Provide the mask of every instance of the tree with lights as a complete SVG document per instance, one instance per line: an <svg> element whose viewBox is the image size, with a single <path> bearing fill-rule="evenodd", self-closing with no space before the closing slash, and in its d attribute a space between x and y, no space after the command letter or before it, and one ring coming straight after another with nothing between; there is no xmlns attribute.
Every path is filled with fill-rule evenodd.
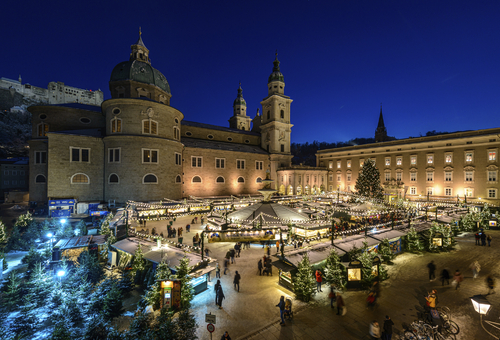
<svg viewBox="0 0 500 340"><path fill-rule="evenodd" d="M410 228L406 236L403 237L405 249L410 252L416 253L421 252L424 248L420 239L419 235L416 231L414 227L410 227Z"/></svg>
<svg viewBox="0 0 500 340"><path fill-rule="evenodd" d="M356 188L358 194L362 196L379 199L383 199L383 191L382 187L380 183L380 174L374 163L371 159L367 159L364 163L355 185L355 190Z"/></svg>
<svg viewBox="0 0 500 340"><path fill-rule="evenodd" d="M33 221L32 213L28 212L27 213L20 215L17 220L15 224L17 226L21 228L22 229L28 227Z"/></svg>
<svg viewBox="0 0 500 340"><path fill-rule="evenodd" d="M6 242L7 240L7 236L4 223L0 220L0 244L2 244Z"/></svg>
<svg viewBox="0 0 500 340"><path fill-rule="evenodd" d="M185 255L180 261L179 265L175 267L177 277L180 281L181 285L181 304L182 308L190 308L190 303L194 296L194 291L192 286L190 283L191 277L190 279L189 274L193 267L189 265L189 259Z"/></svg>
<svg viewBox="0 0 500 340"><path fill-rule="evenodd" d="M134 282L138 285L142 283L141 279L146 266L146 263L144 258L144 254L142 250L142 245L139 243L134 253L134 257L132 267L133 272L135 273L135 277Z"/></svg>
<svg viewBox="0 0 500 340"><path fill-rule="evenodd" d="M330 252L330 253L326 259L325 269L324 270L325 274L324 274L326 282L330 284L334 284L337 289L342 290L345 288L347 281L346 268L341 263L340 258L334 248Z"/></svg>
<svg viewBox="0 0 500 340"><path fill-rule="evenodd" d="M47 273L41 263L37 263L34 268L31 276L27 284L28 294L32 297L31 300L36 303L36 307L40 307L44 305L52 290L54 284L52 276Z"/></svg>
<svg viewBox="0 0 500 340"><path fill-rule="evenodd" d="M153 306L153 309L160 309L161 294L160 296L161 289L159 280L166 280L170 278L172 274L166 262L162 260L158 265L155 272L155 276L156 280L148 289L145 294L142 298L144 304Z"/></svg>
<svg viewBox="0 0 500 340"><path fill-rule="evenodd" d="M316 283L313 270L310 264L310 261L307 254L304 254L303 259L298 263L298 267L297 274L293 278L294 292L297 298L303 301L308 302L312 295L316 294Z"/></svg>

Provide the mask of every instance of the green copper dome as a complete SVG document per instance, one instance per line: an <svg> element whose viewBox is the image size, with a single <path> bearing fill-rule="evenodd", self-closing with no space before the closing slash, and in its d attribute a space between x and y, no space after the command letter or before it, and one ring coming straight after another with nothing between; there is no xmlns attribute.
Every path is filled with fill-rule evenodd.
<svg viewBox="0 0 500 340"><path fill-rule="evenodd" d="M273 81L279 81L284 82L284 77L282 73L280 71L279 65L280 63L277 57L277 53L276 52L276 57L273 63L274 64L273 71L269 77L268 79L268 83L272 82Z"/></svg>
<svg viewBox="0 0 500 340"><path fill-rule="evenodd" d="M241 83L240 86L238 90L238 94L236 99L235 99L233 103L233 107L237 105L245 106L246 108L246 103L242 95L242 92Z"/></svg>
<svg viewBox="0 0 500 340"><path fill-rule="evenodd" d="M148 63L137 60L129 60L118 64L113 70L111 74L110 82L130 80L151 85L155 85L167 93L171 95L170 87L165 76L161 72L154 68Z"/></svg>

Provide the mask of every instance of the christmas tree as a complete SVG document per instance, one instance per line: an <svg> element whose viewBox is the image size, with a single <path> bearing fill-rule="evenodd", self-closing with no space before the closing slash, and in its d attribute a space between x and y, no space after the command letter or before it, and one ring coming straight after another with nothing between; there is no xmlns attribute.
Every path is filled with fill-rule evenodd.
<svg viewBox="0 0 500 340"><path fill-rule="evenodd" d="M388 239L384 238L378 247L378 253L380 256L383 262L391 264L395 256L395 254L393 254L391 246Z"/></svg>
<svg viewBox="0 0 500 340"><path fill-rule="evenodd" d="M302 259L298 264L297 274L293 278L294 292L297 298L303 301L309 302L312 295L316 294L316 284L313 271L307 254L305 254Z"/></svg>
<svg viewBox="0 0 500 340"><path fill-rule="evenodd" d="M382 187L380 183L380 174L373 161L368 158L364 163L355 185L356 190L359 195L372 198L383 199L383 191Z"/></svg>
<svg viewBox="0 0 500 340"><path fill-rule="evenodd" d="M160 294L161 290L160 283L161 282L155 281L148 289L145 294L142 298L144 304L153 306L154 309L160 309L160 302L161 298ZM155 272L155 276L156 280L166 280L170 278L171 272L166 262L162 261L157 267Z"/></svg>
<svg viewBox="0 0 500 340"><path fill-rule="evenodd" d="M22 281L18 276L15 270L13 270L8 277L7 282L4 284L3 289L5 292L2 298L1 303L8 311L19 305L21 301L22 286Z"/></svg>
<svg viewBox="0 0 500 340"><path fill-rule="evenodd" d="M181 285L181 304L182 308L189 308L190 303L194 296L194 292L193 288L190 283L191 277L188 276L193 267L189 265L189 259L185 255L181 260L178 266L175 267L176 271L177 278L180 279Z"/></svg>
<svg viewBox="0 0 500 340"><path fill-rule="evenodd" d="M341 263L340 258L334 248L333 248L328 256L326 260L325 268L324 273L325 279L329 284L333 284L337 289L342 290L345 288L347 281L346 269Z"/></svg>
<svg viewBox="0 0 500 340"><path fill-rule="evenodd" d="M4 223L0 220L0 244L2 244L6 242L7 241L7 237L5 229L5 227Z"/></svg>
<svg viewBox="0 0 500 340"><path fill-rule="evenodd" d="M37 263L29 280L27 284L28 293L32 296L32 301L36 303L36 307L40 307L44 305L52 290L54 285L53 281L53 277L47 273L41 263Z"/></svg>
<svg viewBox="0 0 500 340"><path fill-rule="evenodd" d="M420 237L416 231L414 227L410 227L410 228L406 236L404 236L404 245L407 251L415 253L417 252L421 252L424 248L420 239Z"/></svg>
<svg viewBox="0 0 500 340"><path fill-rule="evenodd" d="M135 251L134 256L132 268L133 271L136 272L136 276L137 276L137 272L141 272L145 269L145 265L144 254L142 250L142 246L139 242L138 246Z"/></svg>

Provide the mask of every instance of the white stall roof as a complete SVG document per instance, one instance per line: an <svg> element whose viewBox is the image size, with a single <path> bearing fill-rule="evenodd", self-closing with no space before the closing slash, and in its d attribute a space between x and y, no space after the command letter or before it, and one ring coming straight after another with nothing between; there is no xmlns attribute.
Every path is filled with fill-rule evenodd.
<svg viewBox="0 0 500 340"><path fill-rule="evenodd" d="M351 251L354 247L358 248L362 248L363 247L363 243L366 239L366 241L369 247L376 245L380 243L380 241L374 238L370 237L365 237L365 235L356 235L358 236L353 236L346 238L348 239L334 241L335 246L345 252L347 252Z"/></svg>

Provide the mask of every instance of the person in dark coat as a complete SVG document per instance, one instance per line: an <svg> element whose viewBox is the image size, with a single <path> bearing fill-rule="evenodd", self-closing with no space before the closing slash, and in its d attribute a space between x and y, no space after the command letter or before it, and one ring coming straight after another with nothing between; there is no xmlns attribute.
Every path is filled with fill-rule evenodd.
<svg viewBox="0 0 500 340"><path fill-rule="evenodd" d="M285 324L284 316L285 304L284 296L281 296L280 299L279 303L275 306L280 308L280 315L281 321L280 325L284 326Z"/></svg>
<svg viewBox="0 0 500 340"><path fill-rule="evenodd" d="M262 263L262 259L259 259L258 264L259 275L262 275L263 264Z"/></svg>
<svg viewBox="0 0 500 340"><path fill-rule="evenodd" d="M445 280L447 283L447 285L449 285L449 281L450 277L449 271L447 269L443 269L441 273L441 279L443 287L444 285Z"/></svg>
<svg viewBox="0 0 500 340"><path fill-rule="evenodd" d="M336 294L337 310L337 315L340 315L343 311L344 306L345 306L343 298L339 292Z"/></svg>
<svg viewBox="0 0 500 340"><path fill-rule="evenodd" d="M221 286L221 284L220 280L217 280L217 282L214 286L214 290L216 295L215 296L215 302L217 306L217 301L218 295L217 297L218 291L218 290Z"/></svg>
<svg viewBox="0 0 500 340"><path fill-rule="evenodd" d="M229 261L226 257L224 260L224 275L226 275L227 270L228 272Z"/></svg>
<svg viewBox="0 0 500 340"><path fill-rule="evenodd" d="M266 260L266 273L268 277L270 273L271 277L272 275L272 261L270 261L270 258L267 262Z"/></svg>
<svg viewBox="0 0 500 340"><path fill-rule="evenodd" d="M231 339L227 331L222 335L221 340L231 340Z"/></svg>
<svg viewBox="0 0 500 340"><path fill-rule="evenodd" d="M217 304L219 307L219 309L222 309L222 300L225 299L225 295L224 294L221 286L219 286L217 296Z"/></svg>
<svg viewBox="0 0 500 340"><path fill-rule="evenodd" d="M475 245L480 245L480 237L479 233L476 233L475 236Z"/></svg>
<svg viewBox="0 0 500 340"><path fill-rule="evenodd" d="M230 249L229 252L230 254L231 264L234 264L235 262L234 257L235 259L235 255L236 253L234 249Z"/></svg>
<svg viewBox="0 0 500 340"><path fill-rule="evenodd" d="M236 253L236 257L240 257L241 249L241 245L240 243L236 243L234 247L234 249Z"/></svg>
<svg viewBox="0 0 500 340"><path fill-rule="evenodd" d="M239 285L241 277L239 273L237 272L239 271L235 271L235 274L233 282L235 290L237 288L238 293L240 288L240 286Z"/></svg>
<svg viewBox="0 0 500 340"><path fill-rule="evenodd" d="M487 237L485 233L483 231L480 236L481 240L481 246L486 246L486 237Z"/></svg>
<svg viewBox="0 0 500 340"><path fill-rule="evenodd" d="M383 325L383 332L382 339L385 340L391 340L392 336L392 327L394 324L394 323L388 315L386 315L386 318Z"/></svg>
<svg viewBox="0 0 500 340"><path fill-rule="evenodd" d="M436 267L433 260L427 265L429 272L429 279L431 282L435 280L435 273Z"/></svg>

